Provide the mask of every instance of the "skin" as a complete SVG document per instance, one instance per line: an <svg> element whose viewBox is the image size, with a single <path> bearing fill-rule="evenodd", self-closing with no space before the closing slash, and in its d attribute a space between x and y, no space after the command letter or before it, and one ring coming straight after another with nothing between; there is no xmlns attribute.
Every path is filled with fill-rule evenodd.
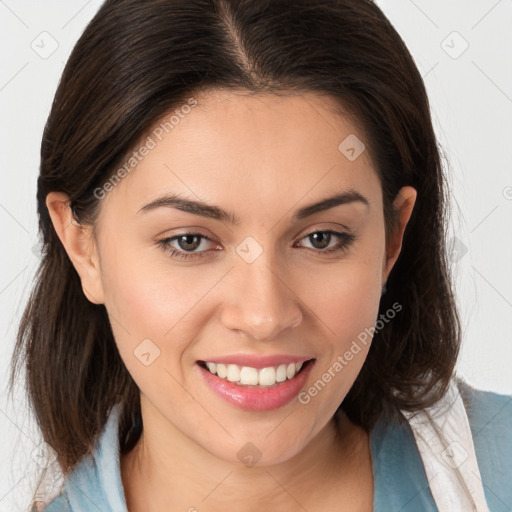
<svg viewBox="0 0 512 512"><path fill-rule="evenodd" d="M381 185L367 150L351 162L337 147L350 134L365 137L349 120L335 113L332 99L309 94L280 97L269 94L253 96L233 92L211 91L198 98L199 104L102 200L96 239L89 226L79 226L72 218L65 193L53 192L47 196L47 205L57 233L81 279L84 293L92 303L106 305L120 354L140 390L144 434L133 450L121 458L122 479L130 512L166 510L201 511L326 510L372 511L373 478L367 433L342 415L338 427L333 416L361 369L370 345L365 346L306 406L295 400L283 407L265 412L242 411L214 394L200 377L196 361L234 353L306 355L317 359L304 390L312 386L361 333L376 323L381 290L400 252L404 230L414 207L416 192L412 187L402 187L393 205L400 213L398 226L390 240L385 240ZM241 220L237 226L166 207L138 214L140 207L170 191L233 211ZM296 209L351 188L368 198L369 206L355 202L337 206L292 224L291 218ZM191 251L204 257L181 261L173 258L156 242L189 231L210 237ZM329 230L346 232L348 227L357 238L346 249L328 255L308 234ZM147 338L159 348L160 356L146 367L133 352ZM264 250L250 265L235 250L250 235ZM243 465L236 454L249 441L262 453L259 462L251 467ZM185 253L188 246L173 241L172 248ZM340 240L333 235L328 248L336 246Z"/></svg>

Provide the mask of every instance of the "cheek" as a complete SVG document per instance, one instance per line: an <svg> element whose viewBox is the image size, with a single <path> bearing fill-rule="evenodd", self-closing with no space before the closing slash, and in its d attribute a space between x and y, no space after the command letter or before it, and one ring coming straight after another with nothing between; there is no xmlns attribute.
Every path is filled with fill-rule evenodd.
<svg viewBox="0 0 512 512"><path fill-rule="evenodd" d="M109 300L109 314L115 341L121 358L128 371L142 393L156 401L169 402L170 397L180 396L180 386L176 383L183 380L182 370L180 363L189 339L194 335L183 331L185 323L182 319L187 318L187 311L191 308L177 277L161 276L155 279L155 274L147 267L142 271L119 272L110 277L109 292L106 296Z"/></svg>
<svg viewBox="0 0 512 512"><path fill-rule="evenodd" d="M163 370L169 370L176 378L181 378L183 355L196 336L200 323L198 319L205 297L222 275L209 272L199 272L193 267L178 268L165 260L165 256L159 257L149 256L133 251L125 251L122 255L113 253L104 258L103 270L104 276L105 302L109 315L115 340L124 363L141 389L146 386L155 387L157 381L164 379L168 387L171 383L168 374ZM154 362L147 366L143 365L149 360ZM157 378L156 372L162 373Z"/></svg>
<svg viewBox="0 0 512 512"><path fill-rule="evenodd" d="M325 418L332 416L352 386L364 363L371 345L373 328L377 319L380 295L380 282L379 261L375 259L359 260L337 266L336 270L327 270L328 279L322 279L321 273L308 285L307 303L311 308L313 316L317 318L315 324L322 333L312 335L317 339L321 354L317 366L317 375L310 387L304 390L299 398L299 402L310 408L314 417Z"/></svg>
<svg viewBox="0 0 512 512"><path fill-rule="evenodd" d="M152 337L163 338L178 320L199 301L208 283L203 285L195 273L178 268L166 260L165 253L156 247L125 247L123 251L120 244L108 248L108 252L102 257L102 278L104 285L106 307L114 318L131 333L132 337Z"/></svg>
<svg viewBox="0 0 512 512"><path fill-rule="evenodd" d="M134 251L123 251L122 256L118 247L102 258L102 275L105 297L105 303L110 319L113 332L120 354L130 372L139 371L141 361L137 358L138 348L142 342L146 344L152 358L163 356L163 341L172 335L172 327L184 313L183 288L181 281L176 277L162 276L161 271Z"/></svg>
<svg viewBox="0 0 512 512"><path fill-rule="evenodd" d="M314 280L310 280L307 287L306 302L311 308L314 314L321 319L328 332L334 338L346 342L355 337L366 328L374 325L377 317L381 292L380 260L374 259L359 260L350 262L346 261L324 271L326 276L322 277L322 272L318 273Z"/></svg>

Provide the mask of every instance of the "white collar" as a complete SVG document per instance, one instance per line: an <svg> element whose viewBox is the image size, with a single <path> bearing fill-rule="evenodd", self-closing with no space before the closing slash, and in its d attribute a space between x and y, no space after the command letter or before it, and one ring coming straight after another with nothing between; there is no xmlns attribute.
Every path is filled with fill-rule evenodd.
<svg viewBox="0 0 512 512"><path fill-rule="evenodd" d="M489 512L485 497L475 452L472 435L466 410L455 377L450 383L447 393L433 406L414 413L401 411L408 421L413 433L422 459L432 495L440 512Z"/></svg>

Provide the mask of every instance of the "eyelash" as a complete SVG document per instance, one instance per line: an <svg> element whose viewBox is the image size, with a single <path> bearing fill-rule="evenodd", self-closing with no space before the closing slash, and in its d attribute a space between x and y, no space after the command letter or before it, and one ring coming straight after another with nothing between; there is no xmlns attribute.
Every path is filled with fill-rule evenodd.
<svg viewBox="0 0 512 512"><path fill-rule="evenodd" d="M203 251L194 253L177 250L170 246L171 242L185 236L195 236L213 242L212 239L199 233L187 232L189 233L182 233L178 235L160 240L157 244L166 252L170 254L171 258L180 260L204 258L203 254L208 251ZM301 240L317 233L331 234L337 237L340 241L336 246L327 250L306 248L308 249L321 254L329 254L341 251L346 251L356 238L354 234L329 230L318 230L305 235Z"/></svg>

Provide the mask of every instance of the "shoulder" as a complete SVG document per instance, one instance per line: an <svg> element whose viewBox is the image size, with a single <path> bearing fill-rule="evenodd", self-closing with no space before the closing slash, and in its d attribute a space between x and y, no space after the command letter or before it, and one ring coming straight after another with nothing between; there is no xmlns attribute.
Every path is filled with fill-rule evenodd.
<svg viewBox="0 0 512 512"><path fill-rule="evenodd" d="M489 506L491 510L501 510L505 504L509 507L512 503L512 487L510 483L512 479L512 396L475 389L463 381L459 381L459 389L466 409L473 438L473 442L484 489Z"/></svg>
<svg viewBox="0 0 512 512"><path fill-rule="evenodd" d="M422 460L418 451L411 428L405 418L398 417L392 420L380 419L370 432L370 447L372 459L374 482L374 511L393 510L404 512L416 512L420 510L424 512L433 512L437 510L428 483Z"/></svg>
<svg viewBox="0 0 512 512"><path fill-rule="evenodd" d="M498 431L505 435L503 441L508 441L512 440L512 432L510 428L503 428L507 426L510 427L510 421L512 421L512 395L505 395L490 391L485 391L474 388L464 381L459 379L458 384L466 409L475 438L483 433L494 431Z"/></svg>
<svg viewBox="0 0 512 512"><path fill-rule="evenodd" d="M480 450L482 456L493 455L495 464L502 463L509 467L512 462L512 395L505 395L476 389L460 380L459 387L466 410L471 428L476 451ZM485 448L491 452L482 451Z"/></svg>
<svg viewBox="0 0 512 512"><path fill-rule="evenodd" d="M456 380L467 415L485 495L490 511L510 510L504 506L512 505L512 416L512 396L475 389L460 379ZM381 419L371 431L371 448L374 470L376 503L381 504L383 510L436 510L429 487L424 465L408 421L385 421Z"/></svg>
<svg viewBox="0 0 512 512"><path fill-rule="evenodd" d="M120 468L120 457L118 432L119 407L114 407L103 430L95 442L91 452L81 458L76 465L65 477L61 491L42 511L46 512L93 512L112 510L119 512L128 512L125 501ZM30 512L38 512L36 508Z"/></svg>

